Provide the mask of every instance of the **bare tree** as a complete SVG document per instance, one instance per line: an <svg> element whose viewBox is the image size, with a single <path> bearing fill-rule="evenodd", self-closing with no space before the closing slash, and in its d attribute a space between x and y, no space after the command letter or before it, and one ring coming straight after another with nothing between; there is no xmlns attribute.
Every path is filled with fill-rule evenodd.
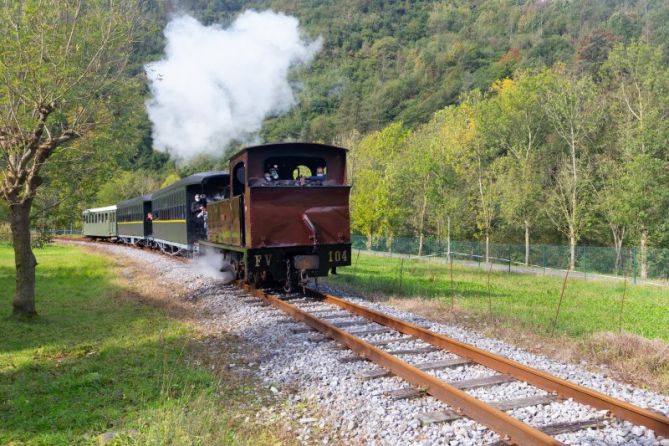
<svg viewBox="0 0 669 446"><path fill-rule="evenodd" d="M30 212L37 191L43 182L41 172L48 160L60 150L73 146L72 142L91 132L96 125L110 120L104 113L105 98L113 93L113 87L123 72L130 53L133 35L139 17L137 2L122 0L63 1L59 0L3 0L0 9L0 195L8 205L16 269L16 289L13 301L14 315L35 315L35 274L36 260L31 248L30 229Z"/></svg>

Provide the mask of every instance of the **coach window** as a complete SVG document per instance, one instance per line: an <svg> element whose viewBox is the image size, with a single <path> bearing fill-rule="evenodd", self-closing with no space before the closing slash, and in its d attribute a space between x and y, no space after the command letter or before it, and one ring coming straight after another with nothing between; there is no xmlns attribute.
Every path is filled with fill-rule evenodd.
<svg viewBox="0 0 669 446"><path fill-rule="evenodd" d="M233 196L238 196L243 194L245 186L246 179L245 170L245 166L243 162L239 162L233 169Z"/></svg>

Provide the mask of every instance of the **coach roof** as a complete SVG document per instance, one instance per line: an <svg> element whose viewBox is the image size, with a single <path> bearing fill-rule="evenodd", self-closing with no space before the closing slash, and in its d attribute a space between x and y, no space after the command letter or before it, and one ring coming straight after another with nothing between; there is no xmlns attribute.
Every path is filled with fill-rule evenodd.
<svg viewBox="0 0 669 446"><path fill-rule="evenodd" d="M95 208L86 209L82 212L87 213L94 213L103 212L114 211L118 208L117 207L116 205L112 205L110 206Z"/></svg>
<svg viewBox="0 0 669 446"><path fill-rule="evenodd" d="M229 175L228 171L211 171L209 172L202 172L191 175L182 179L177 182L170 185L153 193L152 198L167 192L173 191L173 190L187 187L193 185L201 184L212 178Z"/></svg>
<svg viewBox="0 0 669 446"><path fill-rule="evenodd" d="M130 206L142 203L151 200L152 194L148 194L141 196L132 198L121 202L116 205L120 208Z"/></svg>

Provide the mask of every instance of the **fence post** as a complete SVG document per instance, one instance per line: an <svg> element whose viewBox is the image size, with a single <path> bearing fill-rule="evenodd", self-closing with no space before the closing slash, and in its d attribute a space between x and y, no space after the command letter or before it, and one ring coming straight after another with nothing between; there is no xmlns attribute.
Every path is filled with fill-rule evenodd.
<svg viewBox="0 0 669 446"><path fill-rule="evenodd" d="M448 223L447 230L447 250L448 254L447 256L449 261L450 261L451 253L451 229L450 216L448 216L447 219L447 225Z"/></svg>
<svg viewBox="0 0 669 446"><path fill-rule="evenodd" d="M583 266L584 276L584 280L587 280L587 251L588 247L584 245L583 250Z"/></svg>
<svg viewBox="0 0 669 446"><path fill-rule="evenodd" d="M570 269L567 269L564 280L562 286L561 292L553 324L551 335L551 337L554 337L555 332L562 304L568 278L569 276Z"/></svg>
<svg viewBox="0 0 669 446"><path fill-rule="evenodd" d="M481 254L480 241L478 241L477 244L477 258L478 266L480 269L481 265Z"/></svg>
<svg viewBox="0 0 669 446"><path fill-rule="evenodd" d="M359 260L360 253L361 249L359 247L357 250L357 254L354 262L352 262L352 266L351 270L354 271L358 268L357 267Z"/></svg>
<svg viewBox="0 0 669 446"><path fill-rule="evenodd" d="M621 302L619 318L619 332L623 332L623 324L624 320L623 316L624 312L624 306L626 294L627 284L627 278L625 274L624 281L624 285L622 297Z"/></svg>
<svg viewBox="0 0 669 446"><path fill-rule="evenodd" d="M454 309L454 299L455 293L454 289L453 276L453 258L451 257L449 264L450 285L451 303L451 311L455 310Z"/></svg>
<svg viewBox="0 0 669 446"><path fill-rule="evenodd" d="M637 285L637 268L636 251L636 247L632 247L632 251L633 275L633 284Z"/></svg>
<svg viewBox="0 0 669 446"><path fill-rule="evenodd" d="M511 271L511 253L512 255L511 248L512 250L510 243L508 246L508 273L512 272Z"/></svg>
<svg viewBox="0 0 669 446"><path fill-rule="evenodd" d="M401 257L400 269L399 282L399 294L402 294L402 285L403 273L403 269L404 257Z"/></svg>
<svg viewBox="0 0 669 446"><path fill-rule="evenodd" d="M492 300L490 283L490 279L492 267L492 263L491 261L488 269L487 280L488 302L489 316L492 321Z"/></svg>

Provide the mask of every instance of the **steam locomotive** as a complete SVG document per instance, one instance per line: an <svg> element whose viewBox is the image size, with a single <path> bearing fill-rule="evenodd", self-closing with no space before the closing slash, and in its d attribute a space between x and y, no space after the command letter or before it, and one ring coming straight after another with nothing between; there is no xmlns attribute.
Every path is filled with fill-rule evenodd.
<svg viewBox="0 0 669 446"><path fill-rule="evenodd" d="M247 147L230 158L229 171L205 172L192 175L154 193L102 208L86 209L83 214L83 234L87 237L156 248L171 254L214 253L222 271L228 271L230 277L260 286L267 283L281 283L288 292L312 278L336 273L337 267L351 265L349 197L350 189L346 176L346 150L335 146L309 143L282 143ZM196 195L204 195L205 200L195 201Z"/></svg>

